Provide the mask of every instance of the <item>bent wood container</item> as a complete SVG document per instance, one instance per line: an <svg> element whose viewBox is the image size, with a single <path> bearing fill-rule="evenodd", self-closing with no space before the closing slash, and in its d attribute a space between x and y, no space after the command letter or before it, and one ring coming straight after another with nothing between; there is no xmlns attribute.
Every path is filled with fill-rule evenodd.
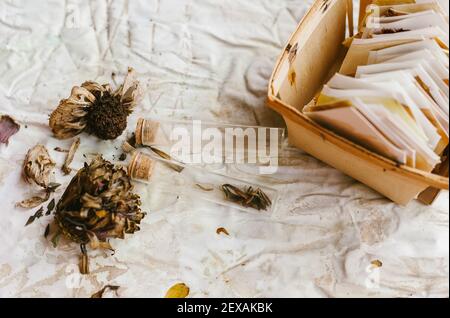
<svg viewBox="0 0 450 318"><path fill-rule="evenodd" d="M314 97L333 74L338 70L347 50L342 44L345 38L347 30L353 30L353 9L351 0L317 0L308 11L289 40L277 62L269 83L268 96L268 105L282 115L287 125L290 143L322 161L367 185L398 204L404 205L416 198L427 204L431 204L441 189L449 189L448 172L448 148L442 158L442 164L430 173L402 165L370 151L338 135L307 118L301 111L304 106L314 102ZM362 0L361 5L367 4L367 0Z"/></svg>

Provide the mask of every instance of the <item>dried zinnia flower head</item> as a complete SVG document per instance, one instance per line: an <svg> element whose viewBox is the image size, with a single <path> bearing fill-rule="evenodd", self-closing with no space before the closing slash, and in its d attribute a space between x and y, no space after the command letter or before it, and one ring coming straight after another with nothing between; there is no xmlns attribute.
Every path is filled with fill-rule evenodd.
<svg viewBox="0 0 450 318"><path fill-rule="evenodd" d="M114 139L121 135L125 129L127 124L127 118L142 97L142 89L138 81L135 77L135 71L129 67L128 72L123 84L113 91L109 84L100 85L100 84L90 81L83 83L81 87L75 86L72 90L69 98L61 100L60 104L52 113L49 120L49 124L56 137L62 139L70 138L84 131L93 134L102 139Z"/></svg>
<svg viewBox="0 0 450 318"><path fill-rule="evenodd" d="M35 183L40 186L44 188L48 188L49 182L50 174L55 165L55 163L51 158L46 148L43 145L39 144L29 150L25 158L23 166L23 176L26 182L31 183Z"/></svg>
<svg viewBox="0 0 450 318"><path fill-rule="evenodd" d="M131 192L133 187L125 169L114 165L98 156L89 164L85 164L71 181L57 205L55 215L55 219L62 233L71 240L81 244L83 253L85 255L85 247L88 243L92 249L101 248L112 249L107 239L114 238L124 238L125 233L131 234L140 229L138 225L146 213L141 211L140 207L141 203L138 195ZM82 268L81 272L86 274L87 270Z"/></svg>

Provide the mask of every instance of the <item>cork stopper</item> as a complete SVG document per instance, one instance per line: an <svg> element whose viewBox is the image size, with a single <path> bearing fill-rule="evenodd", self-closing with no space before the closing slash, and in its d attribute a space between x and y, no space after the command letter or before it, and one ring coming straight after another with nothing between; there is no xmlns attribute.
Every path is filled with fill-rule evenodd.
<svg viewBox="0 0 450 318"><path fill-rule="evenodd" d="M154 144L156 139L157 134L159 127L159 122L154 121L141 118L140 118L137 123L135 133L136 143L139 145L143 145L150 146Z"/></svg>
<svg viewBox="0 0 450 318"><path fill-rule="evenodd" d="M128 172L129 176L133 179L145 181L149 181L151 177L154 168L155 162L150 156L146 154L141 152L135 151L132 156L132 158L128 167Z"/></svg>

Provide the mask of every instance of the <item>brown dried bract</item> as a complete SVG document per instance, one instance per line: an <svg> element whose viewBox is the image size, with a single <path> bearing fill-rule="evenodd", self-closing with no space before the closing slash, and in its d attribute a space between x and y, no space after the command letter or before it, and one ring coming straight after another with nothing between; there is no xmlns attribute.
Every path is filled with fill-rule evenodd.
<svg viewBox="0 0 450 318"><path fill-rule="evenodd" d="M39 144L29 150L25 158L23 166L23 176L26 182L31 183L35 183L40 186L44 188L48 187L50 174L54 167L55 163L51 158L46 148L42 145Z"/></svg>
<svg viewBox="0 0 450 318"><path fill-rule="evenodd" d="M80 144L80 138L76 138L71 145L71 146L69 150L64 163L62 167L62 170L65 175L70 174L70 173L72 170L69 166L73 160L75 154Z"/></svg>
<svg viewBox="0 0 450 318"><path fill-rule="evenodd" d="M44 196L34 196L28 199L22 200L15 205L23 208L33 208L47 201L50 197L51 193L55 191L58 186L59 188L60 184L56 183L50 183L45 189Z"/></svg>

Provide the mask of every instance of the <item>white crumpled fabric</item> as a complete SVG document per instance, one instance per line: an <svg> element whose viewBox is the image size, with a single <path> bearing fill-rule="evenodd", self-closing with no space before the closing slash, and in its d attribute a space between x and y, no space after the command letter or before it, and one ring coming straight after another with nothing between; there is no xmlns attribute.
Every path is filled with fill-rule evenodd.
<svg viewBox="0 0 450 318"><path fill-rule="evenodd" d="M161 297L175 283L184 281L190 288L190 297L267 297L430 296L449 297L449 208L447 191L432 208L413 201L406 207L398 206L359 183L298 150L288 148L283 153L278 174L261 178L251 168L227 167L230 175L271 185L281 191L280 203L273 215L246 213L191 198L177 198L177 194L158 192L142 185L136 187L148 212L140 231L124 240L113 240L117 253L91 252L91 274L81 277L78 273L79 246L63 243L55 249L42 235L51 218L45 216L24 228L27 218L36 211L15 208L15 203L38 191L21 179L21 166L27 150L38 143L44 144L57 164L54 179L64 184L56 193L57 199L73 175L62 176L60 169L66 154L54 151L53 147L69 148L71 140L60 141L53 138L48 125L48 116L61 99L69 96L71 87L87 80L121 83L128 66L134 67L147 92L145 99L136 109L129 122L130 131L137 117L155 115L167 118L191 118L238 124L284 126L281 117L265 106L266 86L277 56L311 2L302 0L152 0L104 1L72 0L23 1L1 0L0 8L0 113L14 116L21 124L21 130L10 139L9 145L0 145L0 242L0 297L87 297L106 284L121 285L118 294L122 297ZM85 160L83 154L102 151L111 161L120 154L120 140L108 143L82 133L80 148L71 167L80 168ZM217 227L225 227L230 235L216 234ZM377 268L370 262L381 261L383 267Z"/></svg>

